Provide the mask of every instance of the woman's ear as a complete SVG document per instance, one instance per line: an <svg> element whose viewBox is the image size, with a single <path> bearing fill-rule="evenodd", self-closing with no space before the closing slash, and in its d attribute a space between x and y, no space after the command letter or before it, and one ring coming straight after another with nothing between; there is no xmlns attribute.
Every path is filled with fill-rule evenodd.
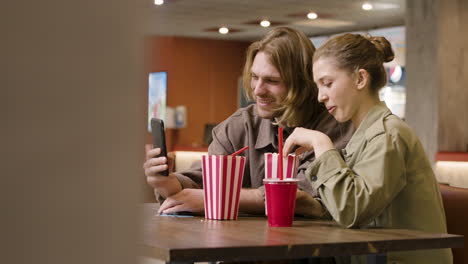
<svg viewBox="0 0 468 264"><path fill-rule="evenodd" d="M356 82L358 90L362 90L370 84L370 76L368 72L364 69L360 69L357 71L357 75Z"/></svg>

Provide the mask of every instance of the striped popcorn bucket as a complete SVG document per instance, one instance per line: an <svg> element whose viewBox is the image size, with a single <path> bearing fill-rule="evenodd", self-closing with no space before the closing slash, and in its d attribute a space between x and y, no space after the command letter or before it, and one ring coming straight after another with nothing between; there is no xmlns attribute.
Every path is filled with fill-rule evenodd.
<svg viewBox="0 0 468 264"><path fill-rule="evenodd" d="M280 178L278 172L278 153L264 153L265 163L265 179L273 179ZM296 178L297 171L298 165L298 160L294 154L289 154L288 157L283 157L283 179L292 179Z"/></svg>
<svg viewBox="0 0 468 264"><path fill-rule="evenodd" d="M265 179L279 179L278 168L278 153L264 153ZM283 157L283 179L295 179L297 174L298 162L296 155L290 153L287 157ZM268 215L267 199L265 195L265 215Z"/></svg>
<svg viewBox="0 0 468 264"><path fill-rule="evenodd" d="M239 156L230 156L202 155L202 165L204 194L205 216L206 219L220 220L233 220L237 219L238 214L240 191L241 190L245 164L245 157Z"/></svg>

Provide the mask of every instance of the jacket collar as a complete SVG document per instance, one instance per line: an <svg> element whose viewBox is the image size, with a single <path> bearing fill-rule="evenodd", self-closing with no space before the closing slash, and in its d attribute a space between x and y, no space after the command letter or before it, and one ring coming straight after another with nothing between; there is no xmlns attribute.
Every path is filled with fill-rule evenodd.
<svg viewBox="0 0 468 264"><path fill-rule="evenodd" d="M278 147L277 137L278 125L275 125L275 119L261 119L259 127L258 134L255 145L255 149L262 149L267 147L270 145L275 149L279 148ZM294 131L294 127L285 127L283 131L283 141ZM256 108L255 110L256 114Z"/></svg>
<svg viewBox="0 0 468 264"><path fill-rule="evenodd" d="M261 119L260 126L259 125L258 135L256 140L255 149L261 149L266 147L269 145L271 145L275 147L276 145L275 139L277 126L273 124L273 120L267 119Z"/></svg>

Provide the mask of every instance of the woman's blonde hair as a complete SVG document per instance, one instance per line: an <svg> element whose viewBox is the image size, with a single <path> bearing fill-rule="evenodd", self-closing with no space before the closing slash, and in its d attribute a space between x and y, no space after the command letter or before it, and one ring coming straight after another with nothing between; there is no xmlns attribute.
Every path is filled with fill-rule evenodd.
<svg viewBox="0 0 468 264"><path fill-rule="evenodd" d="M243 79L244 91L249 99L255 98L251 85L252 74L251 69L256 53L263 52L269 55L270 62L278 71L287 90L287 95L280 105L275 111L277 113L276 120L279 125L293 127L302 126L317 114L320 106L317 101L318 90L313 80L312 69L312 60L315 49L312 43L303 33L293 29L285 27L279 27L272 30L262 39L251 44L247 50L246 61L243 73Z"/></svg>
<svg viewBox="0 0 468 264"><path fill-rule="evenodd" d="M376 93L387 83L387 75L383 65L384 62L390 62L394 57L394 53L388 40L383 37L378 37L366 36L358 34L352 34L348 33L337 36L330 39L319 48L317 50L314 55L313 60L315 62L321 58L329 58L333 59L336 67L354 72L360 69L366 70L370 76L370 88L371 92Z"/></svg>

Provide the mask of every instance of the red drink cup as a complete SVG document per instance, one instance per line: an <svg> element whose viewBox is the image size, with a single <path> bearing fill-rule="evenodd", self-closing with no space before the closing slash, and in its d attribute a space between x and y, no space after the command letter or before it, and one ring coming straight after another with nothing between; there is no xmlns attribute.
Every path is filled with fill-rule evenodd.
<svg viewBox="0 0 468 264"><path fill-rule="evenodd" d="M204 191L205 219L222 220L233 220L237 219L238 214L240 191L241 190L245 164L245 157L239 156L228 156L202 155L202 161L203 181Z"/></svg>
<svg viewBox="0 0 468 264"><path fill-rule="evenodd" d="M280 179L279 172L280 168L279 163L279 157L282 157L283 161L283 167L282 165L283 173L283 179L287 180L288 179L295 179L297 174L298 162L298 157L293 154L289 154L287 157L283 157L277 153L264 153L265 175L265 179ZM268 207L266 204L267 198L265 198L265 214L268 215Z"/></svg>
<svg viewBox="0 0 468 264"><path fill-rule="evenodd" d="M268 222L270 227L287 227L292 226L294 215L297 187L298 179L283 179L283 180L271 178L272 179L264 179L263 181L265 186L266 204L268 215Z"/></svg>

